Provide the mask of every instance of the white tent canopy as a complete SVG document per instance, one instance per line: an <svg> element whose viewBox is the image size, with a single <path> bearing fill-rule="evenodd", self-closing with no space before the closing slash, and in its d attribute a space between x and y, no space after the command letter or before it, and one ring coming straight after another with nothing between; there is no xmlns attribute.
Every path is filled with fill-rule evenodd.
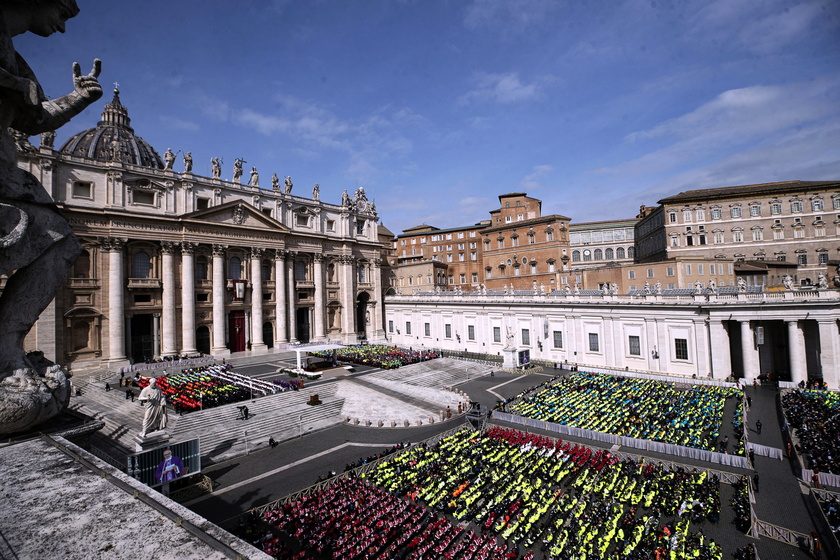
<svg viewBox="0 0 840 560"><path fill-rule="evenodd" d="M313 345L292 348L296 351L296 368L298 371L302 371L301 357L303 352L304 353L324 351L345 348L345 346L338 344L317 344Z"/></svg>

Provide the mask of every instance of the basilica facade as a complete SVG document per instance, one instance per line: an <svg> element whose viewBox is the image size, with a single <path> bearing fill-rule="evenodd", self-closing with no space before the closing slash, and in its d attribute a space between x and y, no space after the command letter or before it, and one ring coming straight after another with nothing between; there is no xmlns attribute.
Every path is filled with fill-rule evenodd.
<svg viewBox="0 0 840 560"><path fill-rule="evenodd" d="M241 161L234 166L232 181L221 178L221 162L214 158L210 178L193 173L191 154L184 154L180 163L170 149L162 157L131 128L128 113L116 91L96 127L75 135L55 150L53 133L42 135L39 148L20 140L18 165L38 179L64 213L84 248L65 284L27 337L26 349L43 351L48 358L76 369L112 367L164 357L211 355L218 357L245 350L263 352L287 343L324 342L352 343L383 338L381 246L377 238L378 218L375 206L361 187L335 204L321 201L319 185L300 193L287 176L281 185L275 173L268 188L260 188L258 171L253 167L247 184L241 183Z"/></svg>

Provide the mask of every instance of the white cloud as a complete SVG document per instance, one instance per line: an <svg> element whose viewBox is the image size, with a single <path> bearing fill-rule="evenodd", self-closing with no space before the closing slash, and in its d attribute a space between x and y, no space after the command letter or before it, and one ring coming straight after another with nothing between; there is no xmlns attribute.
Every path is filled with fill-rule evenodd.
<svg viewBox="0 0 840 560"><path fill-rule="evenodd" d="M531 173L527 175L520 181L519 186L524 192L532 192L543 188L542 182L554 172L554 167L550 165L536 165Z"/></svg>
<svg viewBox="0 0 840 560"><path fill-rule="evenodd" d="M475 76L476 88L462 96L459 101L463 104L468 104L473 100L488 101L506 104L530 100L540 95L540 90L537 84L523 84L516 72L504 74L496 74L480 73Z"/></svg>
<svg viewBox="0 0 840 560"><path fill-rule="evenodd" d="M464 25L470 29L477 29L481 28L504 33L521 32L532 27L545 25L550 15L562 5L555 0L475 0L464 10Z"/></svg>
<svg viewBox="0 0 840 560"><path fill-rule="evenodd" d="M167 127L178 130L196 131L200 129L200 125L198 123L177 117L169 116L161 116L159 119L162 124Z"/></svg>

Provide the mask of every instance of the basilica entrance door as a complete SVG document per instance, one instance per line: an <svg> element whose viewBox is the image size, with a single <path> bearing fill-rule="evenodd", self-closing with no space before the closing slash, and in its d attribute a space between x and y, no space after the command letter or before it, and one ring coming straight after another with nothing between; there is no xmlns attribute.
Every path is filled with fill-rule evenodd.
<svg viewBox="0 0 840 560"><path fill-rule="evenodd" d="M302 343L306 343L310 341L310 308L302 307L296 310L297 339Z"/></svg>
<svg viewBox="0 0 840 560"><path fill-rule="evenodd" d="M130 347L131 357L134 363L143 363L154 358L155 353L152 322L153 318L152 314L136 314L131 317L130 329L131 335Z"/></svg>
<svg viewBox="0 0 840 560"><path fill-rule="evenodd" d="M246 350L246 336L245 315L245 311L229 311L229 348L231 352L241 352Z"/></svg>

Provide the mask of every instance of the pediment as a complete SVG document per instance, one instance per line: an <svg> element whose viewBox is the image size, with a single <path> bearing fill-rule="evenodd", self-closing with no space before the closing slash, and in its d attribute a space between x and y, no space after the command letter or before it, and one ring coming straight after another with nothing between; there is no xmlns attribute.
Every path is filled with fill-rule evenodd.
<svg viewBox="0 0 840 560"><path fill-rule="evenodd" d="M269 229L275 231L290 232L289 228L261 212L249 203L241 201L233 201L218 206L193 212L182 216L183 220L193 221L239 228L248 228Z"/></svg>

